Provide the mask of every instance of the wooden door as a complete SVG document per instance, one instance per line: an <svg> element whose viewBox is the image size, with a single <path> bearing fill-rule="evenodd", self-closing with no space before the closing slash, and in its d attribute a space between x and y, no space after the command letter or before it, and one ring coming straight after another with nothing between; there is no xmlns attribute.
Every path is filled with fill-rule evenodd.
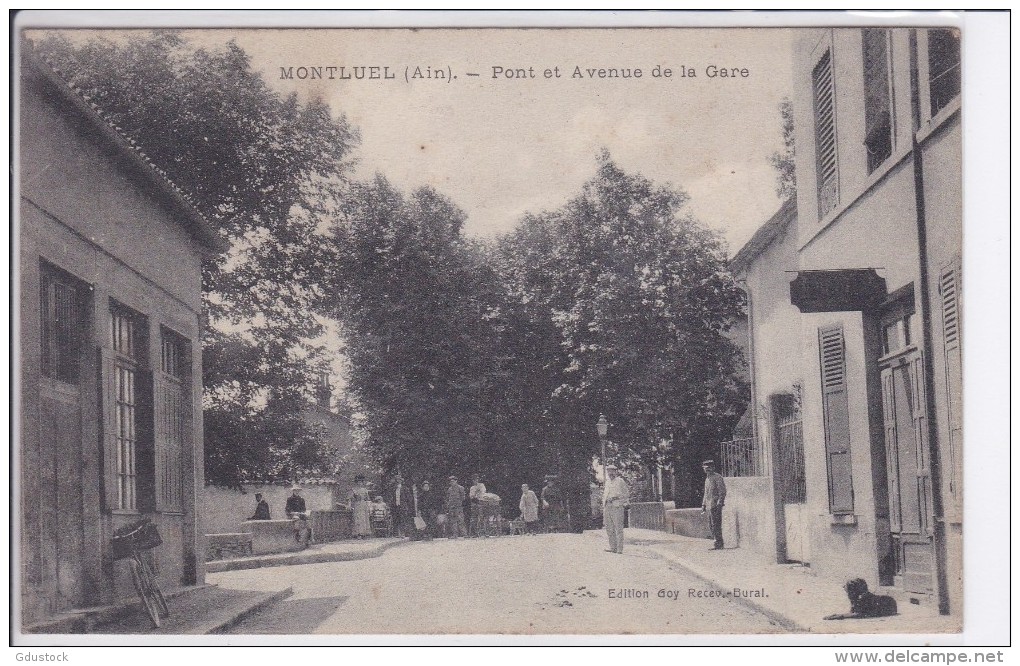
<svg viewBox="0 0 1020 666"><path fill-rule="evenodd" d="M925 403L923 391L921 359L917 352L899 358L882 370L883 406L887 460L889 479L890 521L896 561L896 583L907 591L928 594L932 593L934 566L933 551L930 473L928 462Z"/></svg>

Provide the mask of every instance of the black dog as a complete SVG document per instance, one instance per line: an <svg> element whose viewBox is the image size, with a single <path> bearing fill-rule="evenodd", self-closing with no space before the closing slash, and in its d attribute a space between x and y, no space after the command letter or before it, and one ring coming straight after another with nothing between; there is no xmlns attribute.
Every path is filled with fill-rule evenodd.
<svg viewBox="0 0 1020 666"><path fill-rule="evenodd" d="M851 604L851 613L826 616L825 620L833 620L886 617L898 614L896 600L889 596L877 595L870 592L866 581L860 578L856 578L847 582L844 587Z"/></svg>

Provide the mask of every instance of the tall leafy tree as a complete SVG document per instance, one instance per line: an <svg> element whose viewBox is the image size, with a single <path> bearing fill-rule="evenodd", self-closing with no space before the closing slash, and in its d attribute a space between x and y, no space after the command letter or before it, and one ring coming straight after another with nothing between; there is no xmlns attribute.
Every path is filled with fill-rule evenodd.
<svg viewBox="0 0 1020 666"><path fill-rule="evenodd" d="M242 49L232 41L218 49L197 48L174 30L74 41L59 33L42 33L36 44L37 52L74 86L179 186L232 243L230 253L203 266L203 286L207 324L203 338L207 477L218 484L236 485L247 478L285 477L323 465L318 435L306 427L300 415L309 400L311 379L323 366L315 348L307 342L320 332L310 308L323 265L314 237L321 222L323 185L342 182L348 172L350 153L357 140L356 130L317 99L302 104L295 95L283 97L269 89Z"/></svg>
<svg viewBox="0 0 1020 666"><path fill-rule="evenodd" d="M530 328L545 341L545 397L558 441L567 442L567 449L590 457L599 454L593 424L603 412L611 422L611 456L622 460L633 456L647 464L672 461L683 452L691 460L729 433L746 401L746 385L739 379L743 356L724 334L743 309L743 296L726 271L726 251L718 237L704 228L685 209L686 193L622 171L606 153L601 156L596 174L575 198L557 211L525 219L519 229L503 241L499 251L517 302L530 313Z"/></svg>

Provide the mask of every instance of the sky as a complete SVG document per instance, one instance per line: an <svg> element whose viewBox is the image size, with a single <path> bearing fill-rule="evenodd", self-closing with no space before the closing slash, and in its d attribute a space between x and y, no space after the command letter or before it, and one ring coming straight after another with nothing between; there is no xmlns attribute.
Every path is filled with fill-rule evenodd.
<svg viewBox="0 0 1020 666"><path fill-rule="evenodd" d="M431 184L467 212L466 235L493 237L511 230L524 213L558 208L575 195L595 171L597 154L605 147L621 167L661 183L672 183L691 194L690 206L698 218L721 233L734 253L779 206L769 154L781 148L779 102L790 93L792 31L781 29L723 29L655 28L648 29L234 30L187 31L190 39L213 47L233 37L252 57L252 64L276 90L323 98L361 131L356 178L370 178L378 171L403 190ZM392 79L341 80L339 67L388 67ZM301 67L336 67L334 79L298 80ZM641 78L599 78L598 69L641 70ZM709 67L746 69L747 76L709 78ZM527 69L526 78L507 78L505 71ZM417 67L434 78L409 79ZM281 68L294 68L294 79L281 78ZM435 79L436 70L445 70L447 78Z"/></svg>

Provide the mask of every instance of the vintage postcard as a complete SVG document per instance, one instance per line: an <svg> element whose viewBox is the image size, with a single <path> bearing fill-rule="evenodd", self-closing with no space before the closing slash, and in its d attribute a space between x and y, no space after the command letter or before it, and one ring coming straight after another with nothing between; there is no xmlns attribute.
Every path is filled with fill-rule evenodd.
<svg viewBox="0 0 1020 666"><path fill-rule="evenodd" d="M228 635L233 643L265 636L434 635L846 635L957 635L964 627L964 462L971 442L963 428L966 265L963 258L963 21L937 16L781 26L685 25L500 27L412 26L313 27L284 12L277 25L197 24L193 15L166 26L137 13L120 26L115 12L72 23L41 13L17 27L14 65L17 363L12 621L23 645L75 633L106 644Z"/></svg>

